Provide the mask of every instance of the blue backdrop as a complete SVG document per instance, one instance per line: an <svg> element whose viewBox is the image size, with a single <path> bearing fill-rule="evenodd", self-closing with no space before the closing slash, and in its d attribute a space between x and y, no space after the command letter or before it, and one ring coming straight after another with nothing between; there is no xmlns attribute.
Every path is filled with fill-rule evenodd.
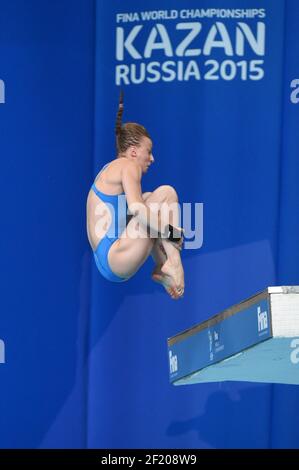
<svg viewBox="0 0 299 470"><path fill-rule="evenodd" d="M1 0L0 9L0 116L2 247L0 337L5 363L0 363L0 447L196 448L299 447L296 418L299 404L296 386L229 382L180 387L169 385L166 338L273 284L299 284L298 150L299 103L291 99L293 79L299 79L299 55L298 36L299 6L296 0L261 2L259 8L254 0L208 0L192 1L165 0L161 13L161 2L128 0L110 2L86 0L43 1ZM142 122L153 137L155 164L144 178L143 190L147 191L165 183L176 187L181 202L204 203L203 247L182 252L187 280L184 300L174 303L150 278L152 264L149 260L135 277L123 285L109 284L95 269L85 230L85 208L87 192L100 167L115 156L114 125L120 86L125 92L124 121Z"/></svg>

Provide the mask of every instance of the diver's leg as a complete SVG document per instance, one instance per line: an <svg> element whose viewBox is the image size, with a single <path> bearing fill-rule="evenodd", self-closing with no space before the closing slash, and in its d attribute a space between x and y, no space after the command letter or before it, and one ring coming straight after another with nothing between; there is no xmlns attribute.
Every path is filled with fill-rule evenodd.
<svg viewBox="0 0 299 470"><path fill-rule="evenodd" d="M141 267L150 254L157 255L157 247L158 239L149 236L146 229L142 227L137 218L133 217L119 239L114 243L109 251L108 260L112 271L119 276L129 278ZM162 214L166 212L171 204L171 210L169 213L170 224L177 225L178 221L178 211L172 208L173 203L177 203L177 196L175 190L170 186L165 185L158 188L146 197L145 204L149 206L154 213L157 210L161 210ZM160 239L168 259L161 268L162 275L173 276L176 288L181 291L184 289L184 275L181 263L179 250L172 243L165 239ZM136 238L129 237L133 233L138 233L142 235ZM154 247L154 253L151 252Z"/></svg>
<svg viewBox="0 0 299 470"><path fill-rule="evenodd" d="M151 254L156 264L155 268L152 274L153 280L162 283L167 290L170 285L175 286L180 297L184 292L184 273L181 261L180 250L182 249L178 245L173 243L166 239L158 238L154 244ZM166 202L164 202L160 205L159 209L162 213L169 221L169 223L177 227L180 223L179 211L177 194L173 188L169 186L162 186L161 189L167 192ZM150 197L145 194L144 200L148 202L155 202L155 197ZM155 207L153 204L151 208L155 212ZM173 282L169 282L169 278L171 278Z"/></svg>

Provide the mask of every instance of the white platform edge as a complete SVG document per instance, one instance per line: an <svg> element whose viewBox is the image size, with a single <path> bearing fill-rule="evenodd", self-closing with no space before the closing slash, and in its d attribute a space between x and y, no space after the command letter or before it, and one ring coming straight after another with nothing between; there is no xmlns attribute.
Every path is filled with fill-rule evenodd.
<svg viewBox="0 0 299 470"><path fill-rule="evenodd" d="M299 286L297 285L293 285L295 286L276 286L268 287L267 290L269 294L281 294L281 293L285 294L294 293L298 293L299 295Z"/></svg>

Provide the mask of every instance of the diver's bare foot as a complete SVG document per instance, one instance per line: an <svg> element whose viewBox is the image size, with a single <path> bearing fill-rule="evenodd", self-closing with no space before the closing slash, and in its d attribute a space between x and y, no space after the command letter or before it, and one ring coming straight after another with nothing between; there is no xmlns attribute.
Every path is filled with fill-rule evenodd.
<svg viewBox="0 0 299 470"><path fill-rule="evenodd" d="M172 278L165 274L161 271L161 268L157 267L153 272L152 274L152 278L154 281L159 283L163 285L167 293L174 299L178 299L180 296L177 291L177 290L174 285Z"/></svg>
<svg viewBox="0 0 299 470"><path fill-rule="evenodd" d="M184 292L184 271L181 262L168 258L164 264L161 268L161 272L170 277L173 281L174 286L179 296L182 296Z"/></svg>

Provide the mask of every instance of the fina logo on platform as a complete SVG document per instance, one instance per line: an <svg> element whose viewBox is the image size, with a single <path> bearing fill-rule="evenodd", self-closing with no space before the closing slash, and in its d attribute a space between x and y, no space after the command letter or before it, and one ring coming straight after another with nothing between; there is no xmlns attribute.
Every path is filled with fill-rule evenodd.
<svg viewBox="0 0 299 470"><path fill-rule="evenodd" d="M153 84L159 82L183 82L203 80L223 80L227 81L240 80L245 81L250 80L255 82L264 78L264 62L266 43L266 24L263 20L266 16L266 9L208 9L158 10L121 13L116 13L116 53L115 82L117 86L136 85L146 82Z"/></svg>
<svg viewBox="0 0 299 470"><path fill-rule="evenodd" d="M258 330L258 332L262 333L260 334L266 333L266 331L268 328L268 318L267 311L261 311L261 307L259 305L257 308Z"/></svg>
<svg viewBox="0 0 299 470"><path fill-rule="evenodd" d="M5 344L3 340L1 338L0 340L0 364L3 363L1 364L5 363Z"/></svg>
<svg viewBox="0 0 299 470"><path fill-rule="evenodd" d="M172 351L170 349L169 354L169 359L170 369L170 373L176 373L178 370L178 360L177 355L172 355Z"/></svg>
<svg viewBox="0 0 299 470"><path fill-rule="evenodd" d="M0 79L0 104L4 104L5 102L5 85L4 81Z"/></svg>

